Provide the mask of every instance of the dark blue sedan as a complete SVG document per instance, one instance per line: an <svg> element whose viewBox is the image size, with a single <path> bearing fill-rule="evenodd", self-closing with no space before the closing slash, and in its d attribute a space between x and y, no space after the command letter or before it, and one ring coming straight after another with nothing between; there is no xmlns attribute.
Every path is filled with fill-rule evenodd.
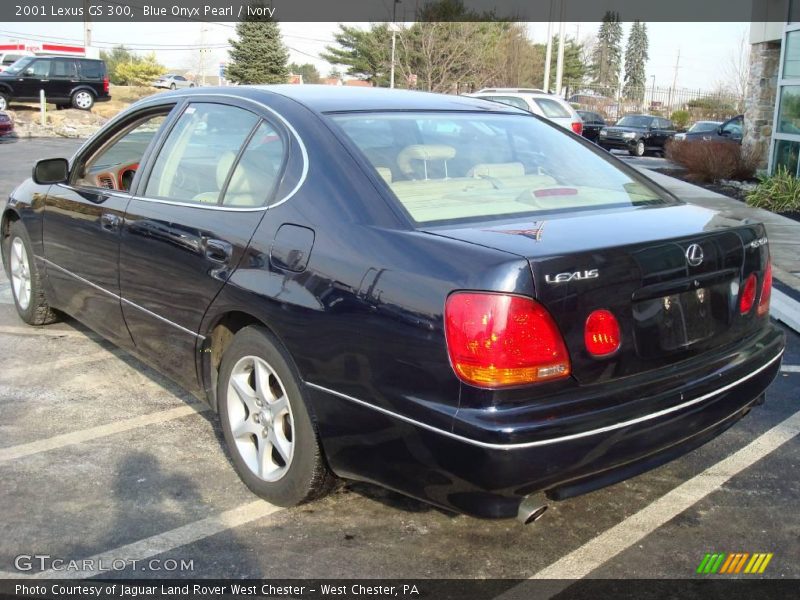
<svg viewBox="0 0 800 600"><path fill-rule="evenodd" d="M470 98L388 90L313 86L182 89L140 101L112 120L70 159L44 159L0 207L3 258L21 320L42 326L68 314L178 382L217 410L234 467L251 490L275 504L294 505L323 495L339 477L373 482L443 507L485 517L538 518L548 502L586 492L650 469L712 439L761 402L780 365L785 336L768 319L771 271L765 227L685 204L595 145L529 113L505 105Z"/></svg>

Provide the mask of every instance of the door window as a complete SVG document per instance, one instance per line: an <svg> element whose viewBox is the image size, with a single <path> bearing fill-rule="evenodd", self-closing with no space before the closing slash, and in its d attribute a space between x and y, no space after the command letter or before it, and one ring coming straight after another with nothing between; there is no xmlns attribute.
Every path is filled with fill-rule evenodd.
<svg viewBox="0 0 800 600"><path fill-rule="evenodd" d="M256 115L243 109L221 104L199 103L188 106L172 129L155 162L146 187L145 196L201 204L218 204L220 196L239 151L250 136L259 119Z"/></svg>
<svg viewBox="0 0 800 600"><path fill-rule="evenodd" d="M534 101L542 111L545 116L549 118L569 118L571 115L568 110L557 101L550 99L535 98Z"/></svg>
<svg viewBox="0 0 800 600"><path fill-rule="evenodd" d="M75 185L80 186L128 191L145 151L165 120L171 106L160 113L141 118L109 135L108 139L95 154L91 155L79 170Z"/></svg>
<svg viewBox="0 0 800 600"><path fill-rule="evenodd" d="M260 207L273 195L281 170L285 154L283 140L276 130L266 122L262 122L250 140L247 147L243 152L226 185L222 205L233 207Z"/></svg>
<svg viewBox="0 0 800 600"><path fill-rule="evenodd" d="M47 59L40 59L31 64L25 71L25 75L34 78L47 78L49 75L51 60Z"/></svg>
<svg viewBox="0 0 800 600"><path fill-rule="evenodd" d="M491 100L514 107L522 109L530 112L530 109L525 100L516 97L506 96L493 96L488 98Z"/></svg>
<svg viewBox="0 0 800 600"><path fill-rule="evenodd" d="M68 59L53 59L52 61L50 73L50 78L73 79L77 78L77 69L74 60Z"/></svg>

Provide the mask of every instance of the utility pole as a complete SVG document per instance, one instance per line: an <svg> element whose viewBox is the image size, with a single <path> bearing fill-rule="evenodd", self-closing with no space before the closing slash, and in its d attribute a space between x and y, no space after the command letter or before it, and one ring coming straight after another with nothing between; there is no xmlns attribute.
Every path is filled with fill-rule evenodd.
<svg viewBox="0 0 800 600"><path fill-rule="evenodd" d="M552 22L548 22L545 61L543 83L543 90L546 94L549 90L550 67L552 56Z"/></svg>
<svg viewBox="0 0 800 600"><path fill-rule="evenodd" d="M401 0L393 0L393 10L391 27L392 37L391 56L390 79L390 88L394 90L395 84L395 72L396 50L396 36L398 28L396 22L396 9Z"/></svg>
<svg viewBox="0 0 800 600"><path fill-rule="evenodd" d="M84 31L84 46L86 55L88 56L88 51L92 43L92 28L90 18L90 0L83 0L83 13L84 21L83 19Z"/></svg>
<svg viewBox="0 0 800 600"><path fill-rule="evenodd" d="M565 8L566 0L561 0L561 10L559 26L559 45L558 50L556 71L555 94L561 95L563 76L564 57L565 49L565 24L564 20L565 14Z"/></svg>
<svg viewBox="0 0 800 600"><path fill-rule="evenodd" d="M674 91L676 87L680 59L680 49L678 49L675 67L674 68L674 73L672 85L670 89L668 105L668 111L672 111L672 100Z"/></svg>
<svg viewBox="0 0 800 600"><path fill-rule="evenodd" d="M205 87L206 81L205 77L206 73L205 63L206 53L209 51L206 47L205 39L206 27L206 23L201 23L200 36L200 47L199 51L200 53L199 66L201 82L201 85Z"/></svg>

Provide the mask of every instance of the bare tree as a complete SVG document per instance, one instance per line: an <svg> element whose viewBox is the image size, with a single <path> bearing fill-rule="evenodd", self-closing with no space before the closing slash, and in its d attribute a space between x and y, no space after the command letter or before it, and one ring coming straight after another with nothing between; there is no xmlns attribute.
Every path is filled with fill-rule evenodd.
<svg viewBox="0 0 800 600"><path fill-rule="evenodd" d="M722 82L718 82L718 86L723 88L727 91L735 96L737 100L737 110L743 113L747 90L750 71L750 45L747 39L746 31L743 31L740 37L740 41L739 48L731 52L723 71L723 78Z"/></svg>

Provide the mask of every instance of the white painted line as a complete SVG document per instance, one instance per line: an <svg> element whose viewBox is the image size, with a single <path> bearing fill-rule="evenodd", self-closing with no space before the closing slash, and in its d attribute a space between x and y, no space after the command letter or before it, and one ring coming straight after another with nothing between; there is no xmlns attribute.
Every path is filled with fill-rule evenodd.
<svg viewBox="0 0 800 600"><path fill-rule="evenodd" d="M65 337L93 339L82 332L72 329L59 329L48 327L26 327L0 326L0 334L26 336L42 336L58 338Z"/></svg>
<svg viewBox="0 0 800 600"><path fill-rule="evenodd" d="M107 360L119 357L114 351L102 349L91 354L85 355L68 356L48 362L30 362L21 366L15 367L4 367L3 370L4 377L27 376L29 380L34 373L44 371L48 373L55 373L68 368Z"/></svg>
<svg viewBox="0 0 800 600"><path fill-rule="evenodd" d="M238 507L139 541L94 555L85 560L91 561L93 565L103 564L108 568L115 560L142 561L186 545L268 516L284 509L261 500L257 500ZM47 570L29 577L36 579L48 578L79 579L97 576L106 571L96 568L85 571L61 571ZM0 576L8 578L9 573L2 573Z"/></svg>
<svg viewBox="0 0 800 600"><path fill-rule="evenodd" d="M794 365L782 365L781 370L783 372L796 373L800 373L800 366Z"/></svg>
<svg viewBox="0 0 800 600"><path fill-rule="evenodd" d="M773 288L771 293L770 308L770 315L777 320L782 322L796 332L800 333L800 304L791 297L777 289Z"/></svg>
<svg viewBox="0 0 800 600"><path fill-rule="evenodd" d="M720 488L730 479L777 449L800 433L800 411L791 416L766 432L738 451L675 488L646 507L533 575L531 579L553 580L545 591L537 588L537 597L544 599L557 594L572 584L574 580L584 578L655 530ZM495 600L523 599L528 591L519 586L508 591Z"/></svg>
<svg viewBox="0 0 800 600"><path fill-rule="evenodd" d="M199 405L195 406L181 406L171 409L122 420L107 424L55 436L45 439L0 449L0 463L63 447L74 444L85 442L149 425L161 423L208 410L207 405Z"/></svg>

